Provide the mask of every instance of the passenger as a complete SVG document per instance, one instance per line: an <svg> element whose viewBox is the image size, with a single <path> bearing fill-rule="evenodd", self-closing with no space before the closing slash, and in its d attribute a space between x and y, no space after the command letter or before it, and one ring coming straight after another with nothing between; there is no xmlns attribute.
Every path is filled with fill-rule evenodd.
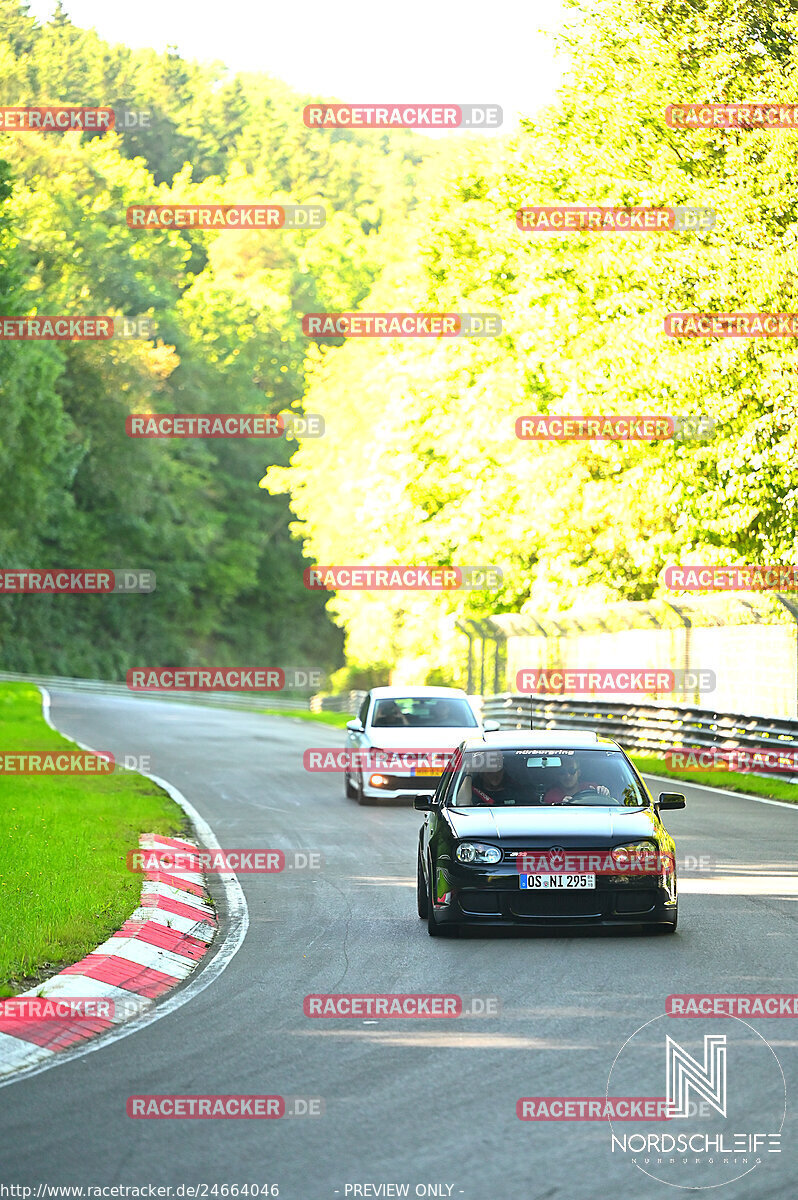
<svg viewBox="0 0 798 1200"><path fill-rule="evenodd" d="M377 715L373 723L374 727L391 727L406 726L407 723L403 713L396 702L392 700L380 701Z"/></svg>
<svg viewBox="0 0 798 1200"><path fill-rule="evenodd" d="M514 802L507 775L504 766L490 771L482 771L475 774L472 783L472 803L479 805L502 805Z"/></svg>

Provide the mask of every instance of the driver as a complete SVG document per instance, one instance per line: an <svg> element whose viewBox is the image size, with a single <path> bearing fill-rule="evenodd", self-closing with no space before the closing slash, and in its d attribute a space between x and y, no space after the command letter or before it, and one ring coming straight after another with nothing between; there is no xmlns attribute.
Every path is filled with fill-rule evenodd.
<svg viewBox="0 0 798 1200"><path fill-rule="evenodd" d="M459 724L456 712L451 701L446 700L436 705L434 716L434 724L441 727L454 727Z"/></svg>
<svg viewBox="0 0 798 1200"><path fill-rule="evenodd" d="M570 758L559 769L558 784L548 789L543 798L543 803L551 805L560 804L571 800L574 794L581 791L591 791L604 795L610 796L609 788L593 782L583 780L581 770L575 756Z"/></svg>

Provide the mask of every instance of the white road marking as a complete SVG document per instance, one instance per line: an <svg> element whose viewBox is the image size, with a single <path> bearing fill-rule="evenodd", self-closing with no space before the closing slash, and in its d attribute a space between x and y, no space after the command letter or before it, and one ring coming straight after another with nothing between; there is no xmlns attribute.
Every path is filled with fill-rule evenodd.
<svg viewBox="0 0 798 1200"><path fill-rule="evenodd" d="M680 894L705 894L755 896L798 896L798 876L737 875L705 878L688 878L680 876L678 886Z"/></svg>

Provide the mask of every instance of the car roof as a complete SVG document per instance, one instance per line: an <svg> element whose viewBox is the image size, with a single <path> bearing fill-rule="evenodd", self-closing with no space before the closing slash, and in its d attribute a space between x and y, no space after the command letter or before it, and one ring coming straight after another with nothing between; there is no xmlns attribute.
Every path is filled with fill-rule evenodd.
<svg viewBox="0 0 798 1200"><path fill-rule="evenodd" d="M551 749L614 748L620 750L620 746L613 740L599 735L596 731L551 728L547 730L503 730L488 733L482 737L478 736L470 737L462 743L464 749L469 750L482 748L487 745L496 749Z"/></svg>
<svg viewBox="0 0 798 1200"><path fill-rule="evenodd" d="M392 698L434 697L463 698L467 699L467 694L463 689L443 686L379 686L371 689L372 696L377 699Z"/></svg>

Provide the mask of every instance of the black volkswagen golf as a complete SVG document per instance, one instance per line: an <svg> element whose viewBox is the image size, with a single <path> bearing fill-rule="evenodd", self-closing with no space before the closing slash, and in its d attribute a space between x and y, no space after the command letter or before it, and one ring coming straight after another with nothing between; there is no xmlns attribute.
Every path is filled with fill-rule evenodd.
<svg viewBox="0 0 798 1200"><path fill-rule="evenodd" d="M675 843L660 820L660 810L685 807L684 795L661 792L656 803L623 750L616 743L592 733L557 729L544 732L509 732L465 740L456 751L433 796L417 795L413 806L427 814L418 841L417 906L431 936L455 935L462 926L642 926L651 932L673 933L677 925Z"/></svg>

